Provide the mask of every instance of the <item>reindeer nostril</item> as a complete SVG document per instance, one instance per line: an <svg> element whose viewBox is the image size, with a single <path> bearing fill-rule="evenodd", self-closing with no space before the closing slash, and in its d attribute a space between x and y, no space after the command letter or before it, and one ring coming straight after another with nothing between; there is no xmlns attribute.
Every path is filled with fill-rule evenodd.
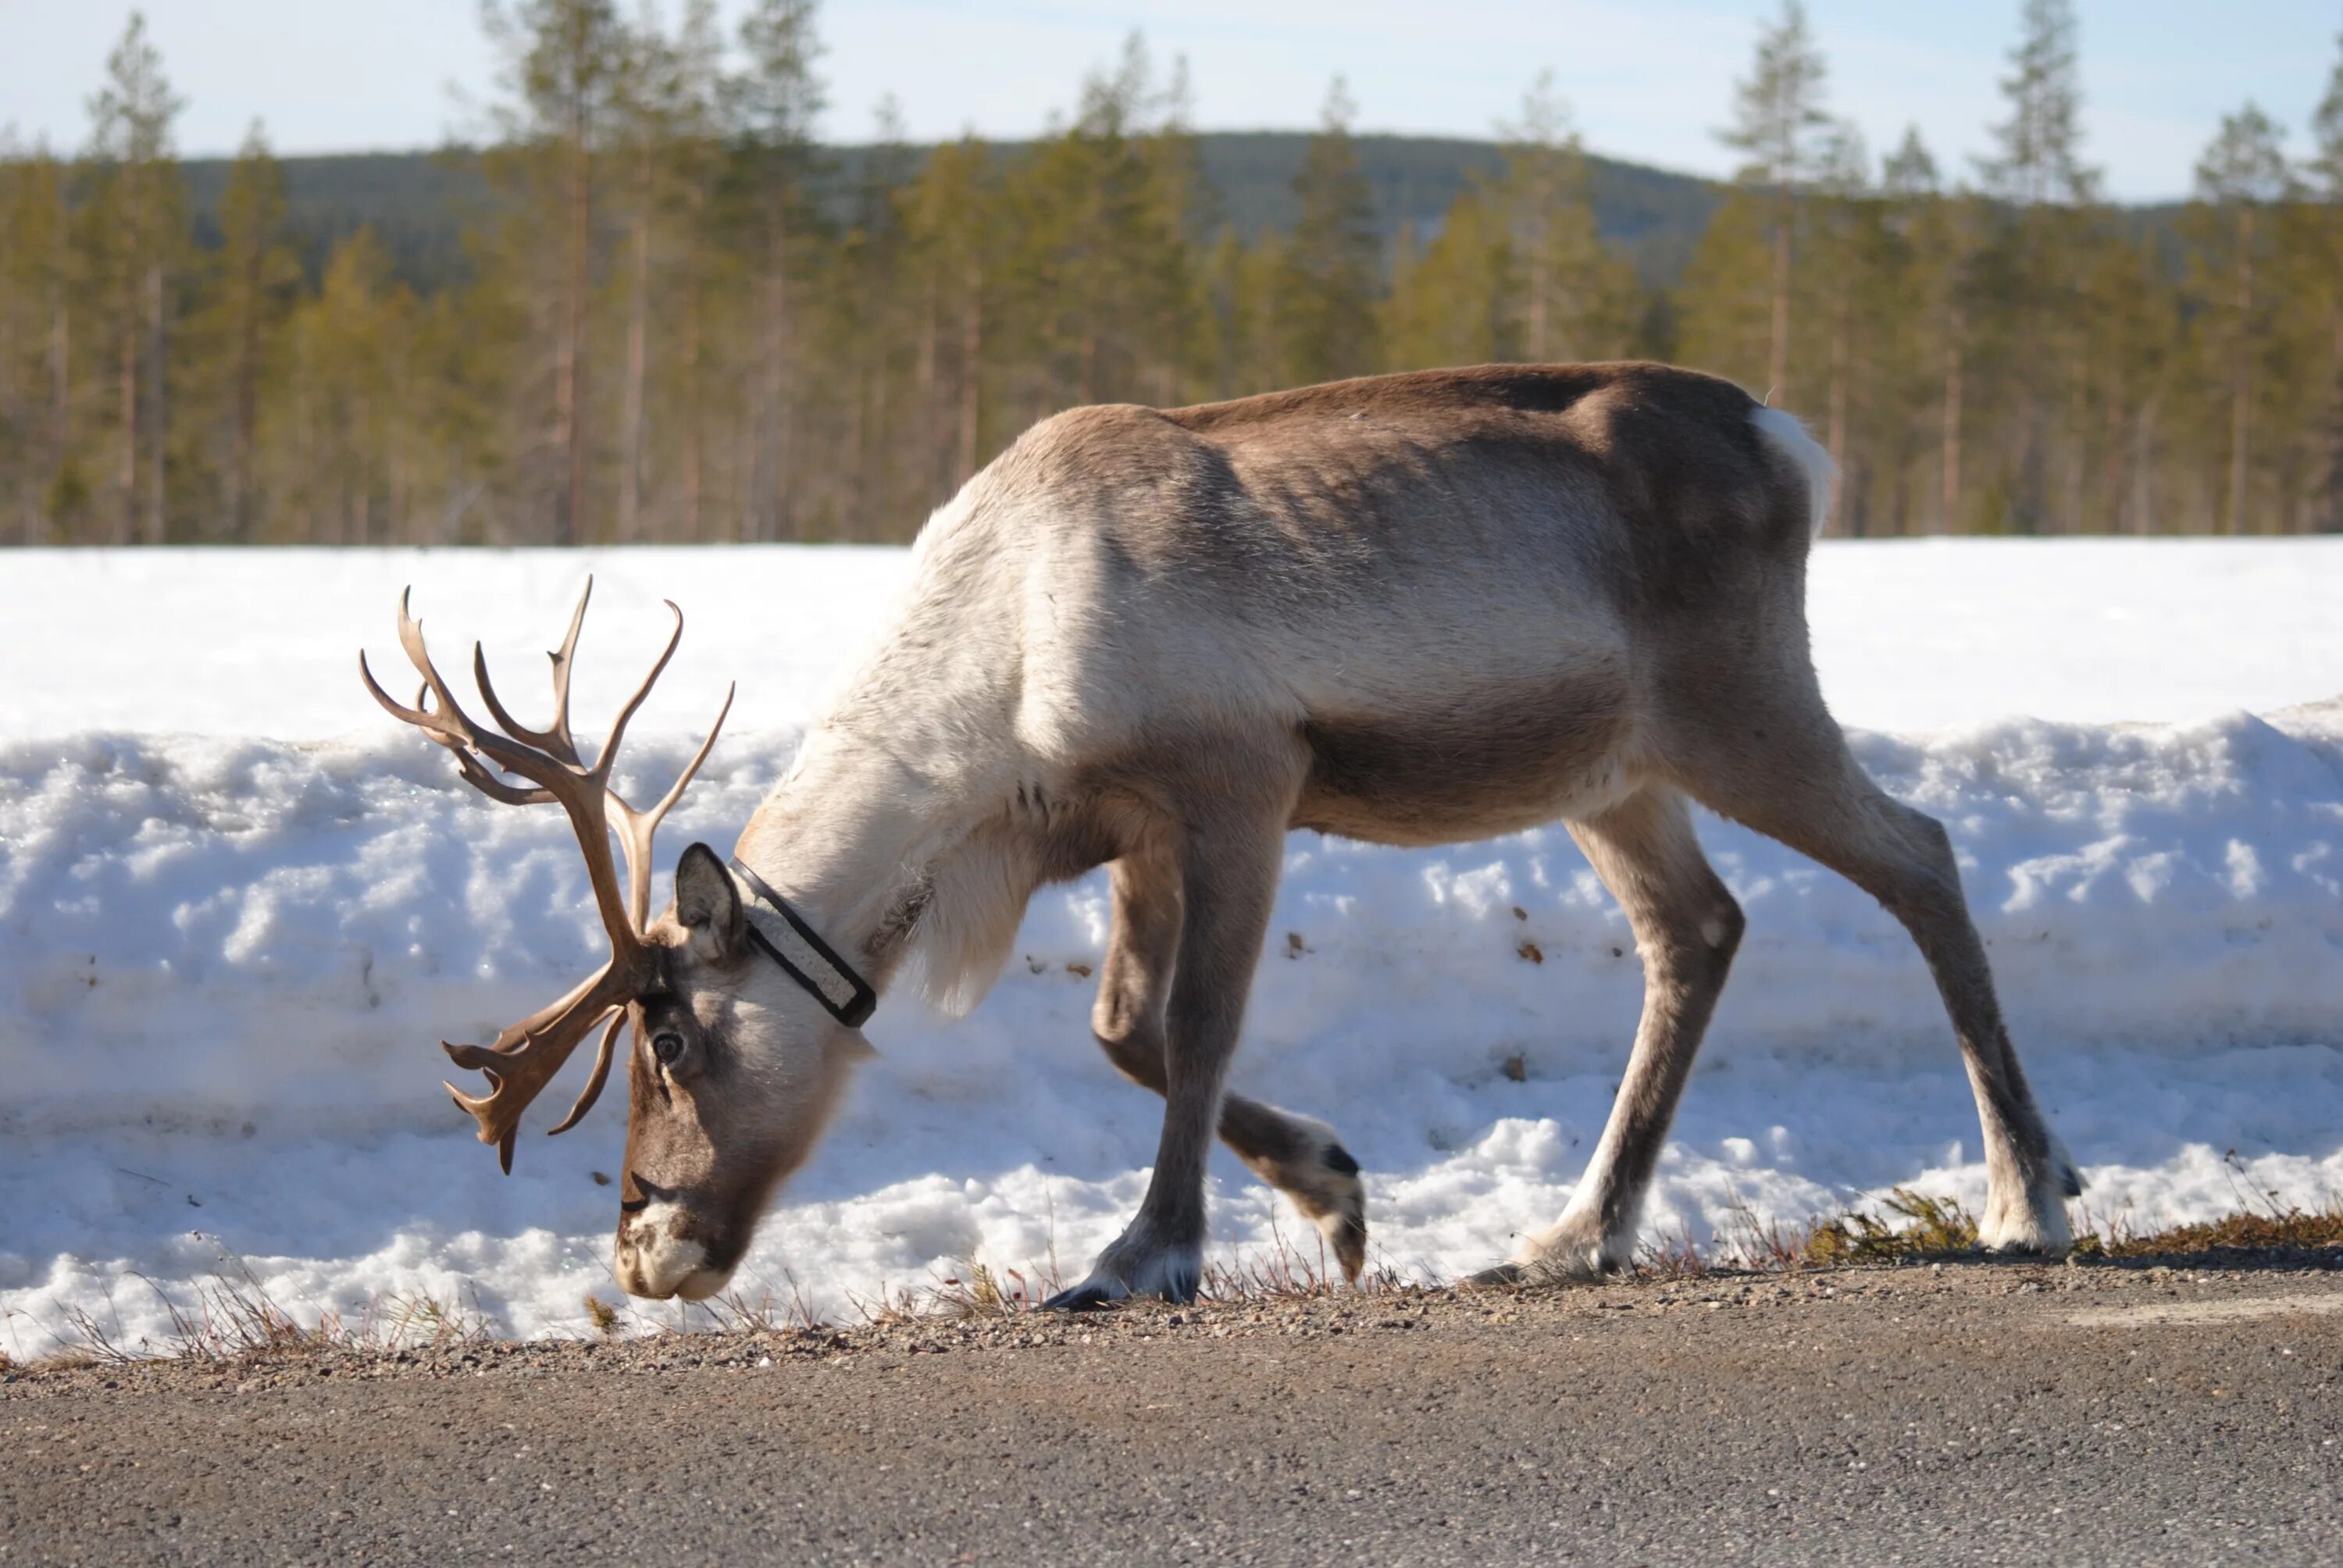
<svg viewBox="0 0 2343 1568"><path fill-rule="evenodd" d="M632 1213L641 1211L653 1201L671 1202L676 1201L679 1190L662 1187L630 1171L627 1173L625 1186L621 1191L633 1193L631 1197L622 1197L619 1206L623 1212Z"/></svg>

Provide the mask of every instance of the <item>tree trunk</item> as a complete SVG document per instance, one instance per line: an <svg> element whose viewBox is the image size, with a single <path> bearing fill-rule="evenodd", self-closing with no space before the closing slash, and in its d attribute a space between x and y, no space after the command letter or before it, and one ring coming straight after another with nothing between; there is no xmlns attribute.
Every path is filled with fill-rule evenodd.
<svg viewBox="0 0 2343 1568"><path fill-rule="evenodd" d="M136 519L137 496L137 443L139 422L137 360L138 342L136 285L126 289L123 321L119 336L118 414L122 433L116 479L120 498L113 543L126 546L133 540Z"/></svg>
<svg viewBox="0 0 2343 1568"><path fill-rule="evenodd" d="M2158 398L2152 393L2140 407L2134 424L2131 487L2132 532L2146 536L2157 531L2155 509L2154 440L2158 411Z"/></svg>
<svg viewBox="0 0 2343 1568"><path fill-rule="evenodd" d="M2343 532L2343 294L2339 294L2329 309L2330 366L2323 504L2318 510L2317 526L2327 532Z"/></svg>
<svg viewBox="0 0 2343 1568"><path fill-rule="evenodd" d="M911 439L919 459L913 470L920 477L916 504L930 508L941 498L937 493L945 457L940 436L942 422L938 409L940 298L940 268L932 265L927 267L916 359L916 427Z"/></svg>
<svg viewBox="0 0 2343 1568"><path fill-rule="evenodd" d="M228 524L233 539L249 543L251 477L257 398L258 317L262 286L262 251L256 247L244 261L236 326L236 356L234 377L228 506Z"/></svg>
<svg viewBox="0 0 2343 1568"><path fill-rule="evenodd" d="M584 512L585 456L583 406L585 387L585 331L590 225L590 159L584 126L574 120L570 127L567 211L568 220L562 310L556 356L554 448L562 456L563 472L554 494L552 544L565 548L579 542Z"/></svg>
<svg viewBox="0 0 2343 1568"><path fill-rule="evenodd" d="M1847 488L1846 448L1849 343L1851 329L1851 293L1843 280L1834 301L1827 409L1826 449L1842 477L1839 499L1835 503L1828 531L1836 534L1846 532L1849 509L1843 503Z"/></svg>
<svg viewBox="0 0 2343 1568"><path fill-rule="evenodd" d="M1789 347L1792 252L1793 195L1787 184L1778 186L1778 205L1775 232L1771 330L1765 402L1775 407L1786 407L1788 400L1787 365Z"/></svg>
<svg viewBox="0 0 2343 1568"><path fill-rule="evenodd" d="M2253 209L2250 204L2240 204L2237 221L2238 266L2234 305L2237 316L2232 372L2232 400L2226 532L2234 535L2247 532L2247 504L2250 451L2251 352L2251 317L2254 306Z"/></svg>
<svg viewBox="0 0 2343 1568"><path fill-rule="evenodd" d="M633 542L639 535L644 434L652 185L650 146L647 139L639 153L636 183L636 218L634 226L626 379L623 400L620 477L615 535L620 542Z"/></svg>
<svg viewBox="0 0 2343 1568"><path fill-rule="evenodd" d="M1526 352L1530 363L1542 364L1548 362L1548 294L1550 286L1549 224L1542 213L1537 221L1531 254Z"/></svg>
<svg viewBox="0 0 2343 1568"><path fill-rule="evenodd" d="M684 367L685 387L683 476L684 537L695 542L702 540L705 440L701 373L703 333L703 282L697 256L691 263L686 297Z"/></svg>
<svg viewBox="0 0 2343 1568"><path fill-rule="evenodd" d="M63 276L63 244L60 240L57 279L53 285L49 341L49 360L51 407L49 466L51 506L64 499L65 474L70 454L70 310ZM51 517L51 529L60 542L65 542L60 518Z"/></svg>
<svg viewBox="0 0 2343 1568"><path fill-rule="evenodd" d="M777 212L771 221L765 286L766 347L765 386L766 418L761 457L769 492L757 536L776 540L794 538L789 462L790 443L789 380L789 318L786 268L788 237L785 218Z"/></svg>
<svg viewBox="0 0 2343 1568"><path fill-rule="evenodd" d="M956 487L965 485L974 475L978 450L982 334L982 302L980 268L971 259L967 276L968 296L960 345L960 389Z"/></svg>
<svg viewBox="0 0 2343 1568"><path fill-rule="evenodd" d="M1941 530L1950 535L1960 530L1961 503L1965 312L1956 304L1947 317L1945 358L1942 436L1940 452Z"/></svg>
<svg viewBox="0 0 2343 1568"><path fill-rule="evenodd" d="M148 472L146 503L146 542L156 546L166 542L166 498L167 416L166 357L164 276L159 260L149 264L146 278L148 427L147 430Z"/></svg>

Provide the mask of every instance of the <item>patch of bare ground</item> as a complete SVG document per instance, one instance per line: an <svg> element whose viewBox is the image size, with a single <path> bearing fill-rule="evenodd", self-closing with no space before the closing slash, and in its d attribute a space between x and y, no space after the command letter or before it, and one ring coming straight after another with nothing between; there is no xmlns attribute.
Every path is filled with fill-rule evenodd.
<svg viewBox="0 0 2343 1568"><path fill-rule="evenodd" d="M1427 1286L1372 1273L1361 1287L1337 1287L1297 1257L1215 1274L1205 1300L1184 1307L1138 1300L1085 1314L1044 1312L1036 1305L1047 1283L973 1265L921 1291L868 1304L856 1323L811 1323L799 1310L733 1298L715 1303L706 1329L627 1332L614 1311L595 1335L523 1342L497 1339L485 1321L424 1302L303 1329L264 1300L214 1294L208 1316L189 1321L170 1354L134 1354L98 1333L34 1362L0 1362L0 1399L196 1388L246 1392L338 1381L535 1376L598 1370L618 1374L767 1368L788 1362L860 1357L903 1358L1157 1341L1394 1339L1433 1327L1554 1326L1614 1316L1792 1309L1835 1302L1987 1298L2056 1292L2122 1313L2135 1298L2170 1318L2164 1297L2227 1297L2277 1274L2343 1272L2343 1209L2238 1216L2149 1232L2097 1230L2065 1261L2006 1260L1977 1250L1974 1222L1957 1204L1896 1192L1878 1213L1770 1231L1722 1259L1684 1245L1651 1247L1635 1269L1601 1282Z"/></svg>

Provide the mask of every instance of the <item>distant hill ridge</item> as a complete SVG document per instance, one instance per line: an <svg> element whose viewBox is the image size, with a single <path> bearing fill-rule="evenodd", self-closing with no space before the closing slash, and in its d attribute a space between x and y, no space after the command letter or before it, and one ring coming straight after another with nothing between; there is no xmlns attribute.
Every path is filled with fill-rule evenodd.
<svg viewBox="0 0 2343 1568"><path fill-rule="evenodd" d="M337 241L370 224L404 279L426 292L463 276L462 228L497 200L473 159L462 153L407 152L284 157L290 220L313 274ZM1590 154L1592 197L1603 234L1631 254L1649 283L1673 284L1722 197L1720 186L1701 178ZM1503 153L1493 142L1459 138L1362 134L1354 137L1363 171L1375 196L1378 225L1388 238L1408 225L1421 232L1436 226L1472 176L1499 172ZM1205 132L1197 137L1202 168L1218 198L1221 217L1244 234L1289 229L1298 212L1292 187L1310 139L1306 132ZM223 157L183 164L199 239L216 243L217 210L231 163ZM834 189L853 189L867 146L830 148ZM998 155L1013 157L1026 143L993 143Z"/></svg>

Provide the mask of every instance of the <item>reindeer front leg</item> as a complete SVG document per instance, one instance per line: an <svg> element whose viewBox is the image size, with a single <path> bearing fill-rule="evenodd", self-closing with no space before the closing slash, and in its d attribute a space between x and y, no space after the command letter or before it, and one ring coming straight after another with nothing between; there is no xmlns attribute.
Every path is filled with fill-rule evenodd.
<svg viewBox="0 0 2343 1568"><path fill-rule="evenodd" d="M1252 790L1207 800L1192 817L1177 846L1182 899L1177 962L1166 1010L1163 1061L1164 1121L1155 1168L1139 1212L1123 1233L1101 1254L1086 1279L1046 1302L1048 1307L1080 1311L1137 1293L1190 1302L1199 1289L1207 1225L1203 1182L1211 1144L1220 1126L1226 1074L1239 1036L1246 997L1265 934L1278 879L1292 789L1283 789L1247 800Z"/></svg>
<svg viewBox="0 0 2343 1568"><path fill-rule="evenodd" d="M1091 1021L1094 1036L1111 1062L1131 1081L1160 1095L1166 1093L1166 1014L1177 966L1182 903L1177 860L1167 849L1146 845L1130 849L1111 866L1111 928ZM1318 1230L1346 1280L1355 1282L1363 1270L1367 1237L1364 1186L1358 1165L1333 1128L1321 1121L1230 1092L1222 1097L1220 1139L1263 1181L1282 1192Z"/></svg>

